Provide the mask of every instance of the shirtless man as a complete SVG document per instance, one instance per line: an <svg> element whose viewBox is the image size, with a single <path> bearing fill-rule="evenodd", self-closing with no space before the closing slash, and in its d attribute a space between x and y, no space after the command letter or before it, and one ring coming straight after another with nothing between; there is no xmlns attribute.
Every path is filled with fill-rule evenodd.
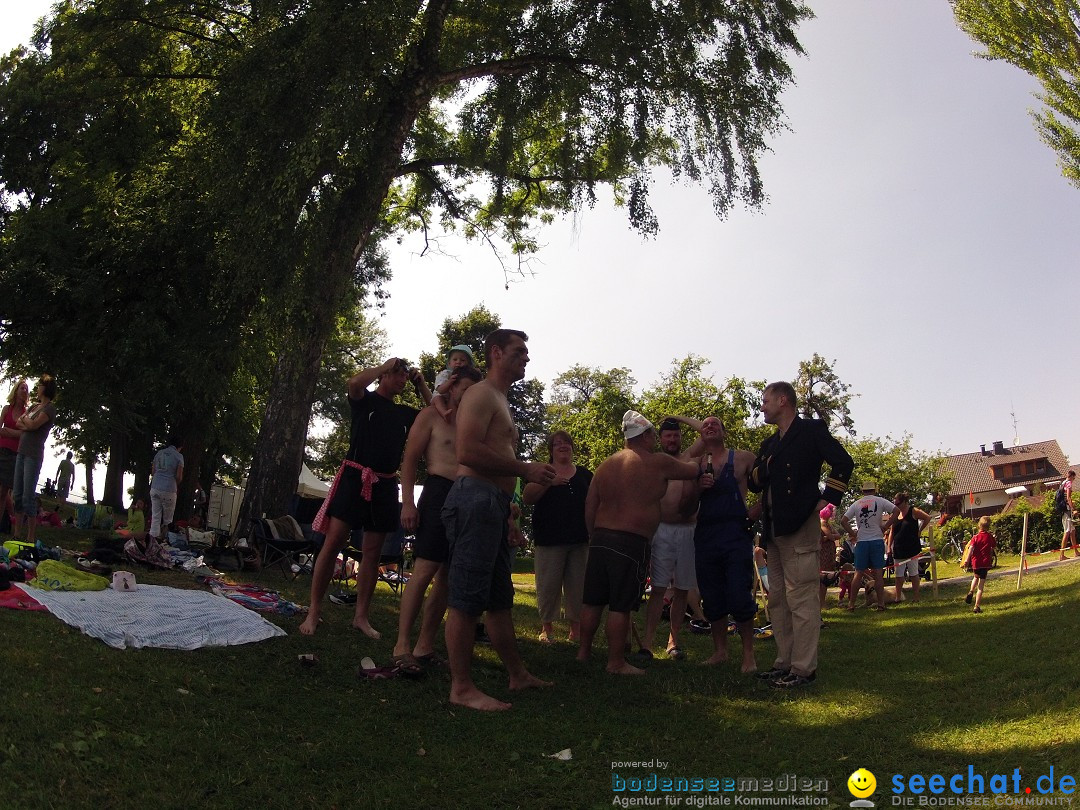
<svg viewBox="0 0 1080 810"><path fill-rule="evenodd" d="M624 448L605 460L596 471L586 502L586 523L590 536L590 548L586 571L581 624L581 644L577 658L587 662L604 606L609 608L605 631L608 644L607 672L614 674L643 674L643 670L625 661L624 646L630 621L630 613L636 606L645 580L645 556L648 539L654 535L661 519L660 504L672 479L688 480L698 477L698 465L680 461L667 454L654 452L657 438L654 426L638 412L628 410L623 417Z"/></svg>
<svg viewBox="0 0 1080 810"><path fill-rule="evenodd" d="M665 649L669 657L680 661L686 656L679 646L679 636L685 612L689 592L697 589L694 566L694 520L696 505L686 515L679 510L684 483L676 479L669 482L660 504L660 523L651 541L650 562L651 592L646 613L646 622L642 648L638 653L651 659L656 630L659 623L667 589L671 585L673 593L669 614L670 626L669 637ZM689 460L691 451L700 445L682 452L681 422L699 431L702 422L684 417L670 417L661 423L659 435L661 451L681 461Z"/></svg>
<svg viewBox="0 0 1080 810"><path fill-rule="evenodd" d="M499 328L486 337L487 378L464 393L457 410L457 478L446 499L442 514L449 544L448 579L448 615L446 623L446 639L451 675L450 703L486 711L506 710L512 706L479 690L471 678L471 662L478 618L486 611L485 629L509 674L509 687L513 691L550 685L528 672L517 648L511 613L514 593L511 579L512 551L508 542L510 506L517 478L547 485L557 473L551 464L522 462L517 459L518 432L512 420L506 396L510 386L523 378L529 358L525 332Z"/></svg>
<svg viewBox="0 0 1080 810"><path fill-rule="evenodd" d="M456 410L465 391L482 377L473 365L458 370L454 382L444 394L444 405L449 409L445 419L433 403L419 413L409 434L402 464L402 500L401 525L408 532L415 532L413 573L406 586L401 599L397 639L391 660L407 675L421 675L426 662L433 662L435 637L447 605L446 567L448 544L440 512L457 475L457 460L455 448ZM420 459L426 459L427 475L418 508L414 498L414 484ZM411 631L422 605L423 611L420 631L415 647L411 645ZM430 597L425 601L425 591L433 583Z"/></svg>
<svg viewBox="0 0 1080 810"><path fill-rule="evenodd" d="M752 595L754 580L754 552L753 541L747 529L747 519L760 513L760 505L755 505L752 516L746 506L748 476L756 460L752 452L728 449L725 444L725 430L719 418L711 415L702 422L703 456L697 460L706 472L696 481L683 484L681 510L697 512L697 523L694 533L696 572L706 618L712 625L713 655L703 663L710 665L727 661L727 614L733 616L742 641L742 673L747 674L756 671L753 619L758 607Z"/></svg>
<svg viewBox="0 0 1080 810"><path fill-rule="evenodd" d="M303 635L313 635L318 627L322 603L340 551L348 544L352 527L364 528L363 554L357 579L357 598L353 626L375 640L382 636L370 623L368 615L377 577L378 562L386 536L398 530L399 516L397 471L408 432L417 415L416 409L394 401L411 380L423 402L430 402L431 394L418 370L409 368L401 358L390 358L381 365L362 370L348 380L348 398L352 416L349 452L336 477L323 514L317 517L315 529L325 533L326 538L313 569L309 612L299 629ZM376 379L378 383L374 391L366 390Z"/></svg>

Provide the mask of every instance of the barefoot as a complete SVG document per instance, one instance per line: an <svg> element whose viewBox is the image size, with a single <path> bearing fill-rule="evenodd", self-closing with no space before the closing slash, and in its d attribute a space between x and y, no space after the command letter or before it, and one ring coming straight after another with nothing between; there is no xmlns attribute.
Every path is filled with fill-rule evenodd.
<svg viewBox="0 0 1080 810"><path fill-rule="evenodd" d="M645 675L645 670L634 666L625 661L619 666L614 667L610 664L606 667L606 671L610 674L625 675Z"/></svg>
<svg viewBox="0 0 1080 810"><path fill-rule="evenodd" d="M579 662L588 662L591 656L591 652L584 649L580 649L576 655L576 660Z"/></svg>
<svg viewBox="0 0 1080 810"><path fill-rule="evenodd" d="M450 699L451 704L465 707L481 711L504 711L510 709L512 704L500 701L473 687L461 692L451 692Z"/></svg>
<svg viewBox="0 0 1080 810"><path fill-rule="evenodd" d="M370 638L377 640L381 638L381 633L372 627L370 623L366 620L354 620L352 625L354 629L358 629Z"/></svg>
<svg viewBox="0 0 1080 810"><path fill-rule="evenodd" d="M301 625L300 624L299 630L302 635L311 636L315 634L319 621L318 616L310 612L309 612L307 617Z"/></svg>
<svg viewBox="0 0 1080 810"><path fill-rule="evenodd" d="M526 671L524 674L516 677L511 677L509 687L511 691L519 691L531 688L542 688L554 685L549 681L545 681L534 676Z"/></svg>
<svg viewBox="0 0 1080 810"><path fill-rule="evenodd" d="M728 659L726 651L722 653L717 652L701 663L704 666L712 666L725 663Z"/></svg>
<svg viewBox="0 0 1080 810"><path fill-rule="evenodd" d="M756 659L752 653L748 656L744 656L740 670L742 674L751 674L757 671Z"/></svg>

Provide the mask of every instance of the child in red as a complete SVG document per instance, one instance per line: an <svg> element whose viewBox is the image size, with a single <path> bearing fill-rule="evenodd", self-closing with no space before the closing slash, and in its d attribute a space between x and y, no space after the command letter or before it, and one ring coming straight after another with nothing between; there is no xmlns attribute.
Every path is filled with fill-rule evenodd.
<svg viewBox="0 0 1080 810"><path fill-rule="evenodd" d="M979 531L968 543L962 562L962 567L970 561L973 572L973 578L965 602L970 604L974 598L973 613L981 613L981 604L986 576L991 564L996 543L994 536L989 532L990 520L988 516L981 517L978 525Z"/></svg>

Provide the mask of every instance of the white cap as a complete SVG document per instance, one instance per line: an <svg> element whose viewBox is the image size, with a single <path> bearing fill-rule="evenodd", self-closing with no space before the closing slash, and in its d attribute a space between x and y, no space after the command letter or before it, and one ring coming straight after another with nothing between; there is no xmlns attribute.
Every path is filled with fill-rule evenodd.
<svg viewBox="0 0 1080 810"><path fill-rule="evenodd" d="M625 439L631 439L641 435L649 430L653 429L653 424L641 414L633 410L629 410L624 413L622 423L623 434Z"/></svg>

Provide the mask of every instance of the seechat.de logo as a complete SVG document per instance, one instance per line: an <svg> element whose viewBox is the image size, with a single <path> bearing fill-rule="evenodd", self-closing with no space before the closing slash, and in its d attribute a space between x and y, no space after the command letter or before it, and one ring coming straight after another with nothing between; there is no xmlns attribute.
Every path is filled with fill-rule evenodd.
<svg viewBox="0 0 1080 810"><path fill-rule="evenodd" d="M850 807L857 808L871 808L875 806L873 802L866 799L875 792L877 784L874 774L865 768L860 768L849 776L847 783L848 790L856 800L850 803Z"/></svg>

